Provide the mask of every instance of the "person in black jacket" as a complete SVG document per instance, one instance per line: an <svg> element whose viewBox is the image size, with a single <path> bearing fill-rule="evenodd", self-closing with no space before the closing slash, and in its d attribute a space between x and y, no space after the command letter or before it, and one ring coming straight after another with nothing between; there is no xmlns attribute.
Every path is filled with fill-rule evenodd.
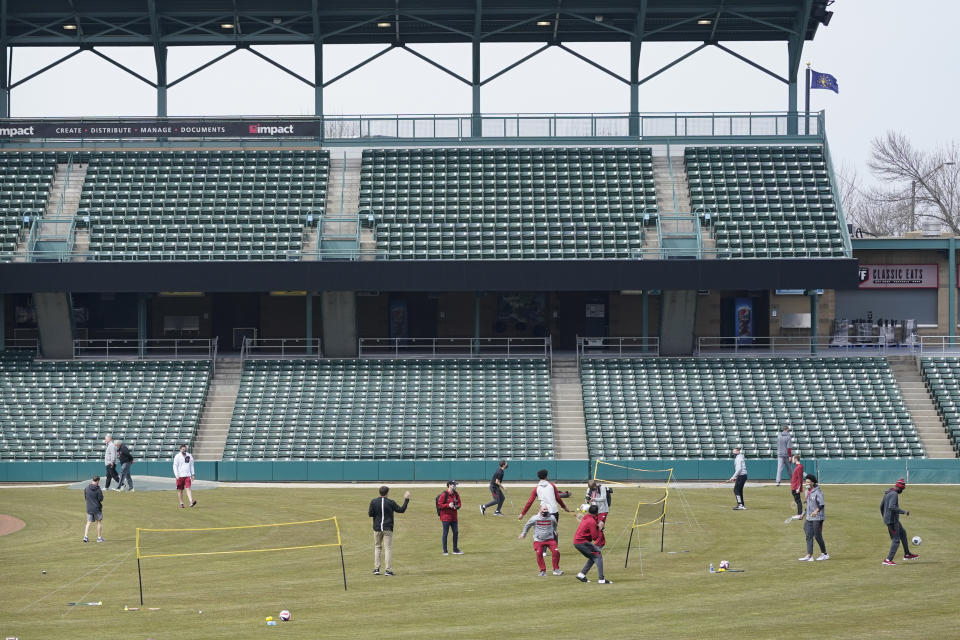
<svg viewBox="0 0 960 640"><path fill-rule="evenodd" d="M121 466L120 478L118 486L121 489L125 484L128 491L134 491L134 487L131 474L131 466L134 459L125 441L118 441L117 442L118 447L117 460Z"/></svg>
<svg viewBox="0 0 960 640"><path fill-rule="evenodd" d="M373 519L374 541L374 557L375 563L374 575L380 575L381 550L383 554L385 567L384 576L395 576L391 566L394 513L405 513L411 495L409 491L405 492L403 505L399 505L394 501L388 498L389 487L384 485L379 488L379 497L372 500L368 510L368 515Z"/></svg>
<svg viewBox="0 0 960 640"><path fill-rule="evenodd" d="M893 559L898 548L902 541L904 552L904 560L910 560L918 558L918 554L911 553L908 544L908 536L900 521L900 515L909 515L910 512L900 509L898 500L899 496L906 487L905 479L900 478L892 488L886 490L880 508L883 519L891 539L891 545L888 555L882 560L882 565L891 566L896 564Z"/></svg>
<svg viewBox="0 0 960 640"><path fill-rule="evenodd" d="M97 543L103 543L102 530L102 510L103 494L99 484L100 476L94 475L90 483L84 490L84 494L86 509L86 524L82 541L85 543L89 543L88 534L91 523L96 522L97 526Z"/></svg>

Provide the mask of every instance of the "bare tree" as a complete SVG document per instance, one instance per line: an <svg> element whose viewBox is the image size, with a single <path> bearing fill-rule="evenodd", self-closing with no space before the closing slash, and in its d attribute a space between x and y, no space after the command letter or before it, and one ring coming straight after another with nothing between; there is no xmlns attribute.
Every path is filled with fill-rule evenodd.
<svg viewBox="0 0 960 640"><path fill-rule="evenodd" d="M910 229L910 213L909 202L901 199L889 200L875 188L866 187L861 180L855 168L844 165L837 172L838 182L837 187L839 198L843 204L846 220L854 229L854 234L877 237L900 236Z"/></svg>
<svg viewBox="0 0 960 640"><path fill-rule="evenodd" d="M883 185L870 191L874 211L867 217L875 222L882 218L891 218L885 222L895 228L918 229L924 221L931 222L939 229L946 229L960 235L960 145L954 140L930 152L916 149L902 133L888 132L885 137L874 139L872 147L872 156L868 166Z"/></svg>

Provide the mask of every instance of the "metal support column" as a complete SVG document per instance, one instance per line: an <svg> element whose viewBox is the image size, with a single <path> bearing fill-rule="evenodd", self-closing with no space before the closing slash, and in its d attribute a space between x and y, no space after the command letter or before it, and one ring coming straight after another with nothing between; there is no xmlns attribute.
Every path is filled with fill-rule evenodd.
<svg viewBox="0 0 960 640"><path fill-rule="evenodd" d="M165 117L168 115L167 106L167 46L160 46L155 48L157 96L157 117Z"/></svg>
<svg viewBox="0 0 960 640"><path fill-rule="evenodd" d="M305 322L306 352L308 355L312 353L312 348L311 344L313 333L313 292L307 291L305 298Z"/></svg>
<svg viewBox="0 0 960 640"><path fill-rule="evenodd" d="M787 131L788 135L795 135L799 134L798 121L797 103L798 97L798 78L799 62L802 45L802 40L798 46L793 39L788 43L788 97L787 120Z"/></svg>
<svg viewBox="0 0 960 640"><path fill-rule="evenodd" d="M639 62L641 47L641 42L639 38L635 36L631 39L630 46L630 72L629 76L630 96L629 133L630 137L640 137L639 106Z"/></svg>
<svg viewBox="0 0 960 640"><path fill-rule="evenodd" d="M647 340L649 332L649 322L648 318L649 302L649 296L648 292L645 288L642 293L641 320L641 325L642 351L647 352Z"/></svg>
<svg viewBox="0 0 960 640"><path fill-rule="evenodd" d="M148 294L143 293L139 293L137 299L137 329L138 351L139 358L144 356L144 346L145 342L148 338L148 319L147 304Z"/></svg>
<svg viewBox="0 0 960 640"><path fill-rule="evenodd" d="M479 350L480 330L480 292L474 292L474 346L473 350L474 354L478 354Z"/></svg>
<svg viewBox="0 0 960 640"><path fill-rule="evenodd" d="M323 84L324 80L323 69L323 44L321 40L314 44L314 61L315 67L314 74L315 96L315 115L323 121L324 109Z"/></svg>
<svg viewBox="0 0 960 640"><path fill-rule="evenodd" d="M956 237L951 236L948 241L948 327L945 335L952 336L956 334L956 302L957 280L956 243ZM953 345L951 340L951 347Z"/></svg>
<svg viewBox="0 0 960 640"><path fill-rule="evenodd" d="M6 118L10 117L9 109L10 95L10 91L8 85L9 70L8 69L9 62L8 55L8 47L4 46L0 46L0 118Z"/></svg>
<svg viewBox="0 0 960 640"><path fill-rule="evenodd" d="M0 292L0 352L5 351L5 319L6 315L5 306L5 295Z"/></svg>
<svg viewBox="0 0 960 640"><path fill-rule="evenodd" d="M480 43L479 39L475 38L472 44L472 98L471 137L477 138L482 137L481 96L481 76L480 53Z"/></svg>
<svg viewBox="0 0 960 640"><path fill-rule="evenodd" d="M806 291L810 297L810 303L811 325L810 331L811 339L811 355L816 355L818 350L817 348L818 328L818 294L816 289L813 289Z"/></svg>

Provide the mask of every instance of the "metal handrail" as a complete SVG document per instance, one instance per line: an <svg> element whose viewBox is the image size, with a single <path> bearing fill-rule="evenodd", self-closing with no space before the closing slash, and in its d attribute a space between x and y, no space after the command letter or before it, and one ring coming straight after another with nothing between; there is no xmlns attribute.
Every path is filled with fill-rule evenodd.
<svg viewBox="0 0 960 640"><path fill-rule="evenodd" d="M952 336L920 336L919 348L921 356L932 353L953 354L960 354L960 336L950 335Z"/></svg>
<svg viewBox="0 0 960 640"><path fill-rule="evenodd" d="M552 359L552 340L550 336L542 338L358 338L358 358L387 357L398 358L403 357L428 358L471 357L532 357Z"/></svg>
<svg viewBox="0 0 960 640"><path fill-rule="evenodd" d="M858 338L862 342L854 343L840 343L830 336L766 336L739 337L735 336L711 336L696 338L695 356L716 355L768 356L777 355L817 355L822 353L826 355L875 356L887 356L889 349L897 347L887 344L884 336L865 336Z"/></svg>
<svg viewBox="0 0 960 640"><path fill-rule="evenodd" d="M217 351L217 339L153 339L73 339L73 357L79 359L89 358L94 359L127 358L140 360L151 359L215 359Z"/></svg>
<svg viewBox="0 0 960 640"><path fill-rule="evenodd" d="M40 353L40 341L35 338L9 338L4 340L4 349L9 350L25 350L34 351L39 357Z"/></svg>
<svg viewBox="0 0 960 640"><path fill-rule="evenodd" d="M251 338L245 335L241 348L241 362L257 358L272 359L281 358L322 359L321 339L317 338Z"/></svg>
<svg viewBox="0 0 960 640"><path fill-rule="evenodd" d="M660 340L657 336L641 337L637 336L623 337L603 337L577 336L576 343L578 370L581 360L588 357L592 358L644 356L659 356Z"/></svg>

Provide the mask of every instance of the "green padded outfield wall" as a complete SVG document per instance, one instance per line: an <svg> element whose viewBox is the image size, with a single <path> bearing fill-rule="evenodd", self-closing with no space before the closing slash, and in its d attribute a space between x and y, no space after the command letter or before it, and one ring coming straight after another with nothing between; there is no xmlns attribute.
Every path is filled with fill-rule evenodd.
<svg viewBox="0 0 960 640"><path fill-rule="evenodd" d="M463 482L487 482L499 464L499 460L432 460L338 461L205 461L196 463L197 479L227 482L422 482L441 483L451 479ZM803 460L806 471L817 473L823 484L887 484L903 476L911 483L960 484L960 459L845 459ZM75 482L105 473L103 464L96 461L58 461L54 462L0 462L0 482ZM673 467L676 481L715 481L728 479L734 470L732 460L608 460L614 463L638 469L658 470ZM551 480L584 483L593 473L593 463L588 460L511 460L505 480L509 482L535 481L538 469L547 469ZM139 461L133 465L133 474L172 478L172 463L167 461ZM776 472L776 460L747 460L749 478L754 481L770 481ZM610 480L624 479L614 467L605 467L601 477Z"/></svg>

